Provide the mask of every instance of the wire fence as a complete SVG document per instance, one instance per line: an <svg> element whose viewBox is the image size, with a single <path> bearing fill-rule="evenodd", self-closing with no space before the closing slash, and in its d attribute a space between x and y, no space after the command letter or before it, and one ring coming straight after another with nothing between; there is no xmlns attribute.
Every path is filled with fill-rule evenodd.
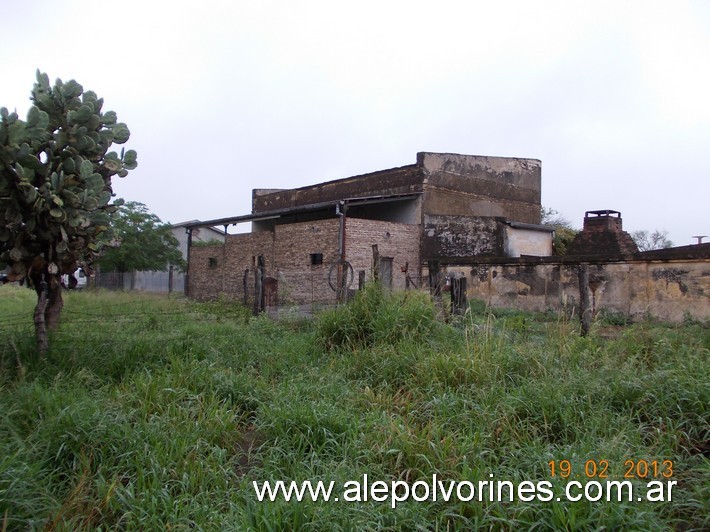
<svg viewBox="0 0 710 532"><path fill-rule="evenodd" d="M232 323L245 323L253 317L253 311L236 301L195 302L180 296L122 294L118 297L131 297L125 301L112 301L107 305L105 295L94 304L87 297L79 301L68 301L62 310L58 329L53 335L57 341L71 339L75 348L80 348L84 344L96 347L99 339L99 345L108 346L124 342L128 339L137 340L149 338L151 342L156 342L183 339L191 334L199 334L199 329L207 325L228 325ZM3 351L16 348L11 344L20 339L28 340L34 338L33 308L27 307L23 312L0 310L0 343ZM286 305L267 307L265 315L282 319L307 319L322 311L334 308L336 304L329 300L310 305ZM209 338L234 336L235 331L227 327L215 326L208 329Z"/></svg>
<svg viewBox="0 0 710 532"><path fill-rule="evenodd" d="M184 293L185 277L184 273L176 271L132 271L130 272L97 272L91 281L95 287L112 290L131 290L147 292L166 293Z"/></svg>

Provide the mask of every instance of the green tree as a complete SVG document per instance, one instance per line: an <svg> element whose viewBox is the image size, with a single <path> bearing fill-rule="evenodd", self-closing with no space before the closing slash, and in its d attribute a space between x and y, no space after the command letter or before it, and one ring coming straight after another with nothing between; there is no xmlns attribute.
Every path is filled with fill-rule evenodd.
<svg viewBox="0 0 710 532"><path fill-rule="evenodd" d="M673 247L673 242L668 237L668 231L664 230L654 230L652 233L647 230L640 230L631 232L631 236L637 245L640 252L668 248Z"/></svg>
<svg viewBox="0 0 710 532"><path fill-rule="evenodd" d="M149 212L144 204L137 202L126 202L123 206L119 207L112 216L113 241L106 244L97 263L105 271L127 272L134 271L161 271L172 265L184 270L185 263L179 247L179 243L172 233L170 225L162 222L158 216Z"/></svg>
<svg viewBox="0 0 710 532"><path fill-rule="evenodd" d="M91 262L98 249L97 239L109 228L110 214L120 202L111 203L113 195L111 179L115 174L122 177L137 166L136 151L109 152L110 145L126 143L130 134L126 124L117 122L116 112L102 110L103 100L92 91L86 91L74 79L64 83L58 78L52 87L47 75L38 71L30 99L32 103L25 121L5 108L0 108L0 267L10 267L8 279L25 282L36 290L38 301L34 313L38 349L43 355L48 348L47 330L57 326L63 304L60 279L62 274L73 274L80 262Z"/></svg>
<svg viewBox="0 0 710 532"><path fill-rule="evenodd" d="M569 245L579 231L572 226L571 222L565 218L557 211L551 208L541 207L541 222L546 225L552 226L555 230L553 242L553 255L561 256L566 254Z"/></svg>

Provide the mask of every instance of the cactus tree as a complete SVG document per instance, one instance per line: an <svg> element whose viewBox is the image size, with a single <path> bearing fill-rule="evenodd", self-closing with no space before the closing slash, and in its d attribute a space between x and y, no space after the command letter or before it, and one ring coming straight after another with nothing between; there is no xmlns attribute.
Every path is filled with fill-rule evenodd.
<svg viewBox="0 0 710 532"><path fill-rule="evenodd" d="M48 348L47 331L57 325L62 305L61 274L72 275L80 263L89 265L95 257L98 237L109 229L110 215L121 201L111 202L113 195L111 179L115 174L123 178L136 164L136 151L109 152L110 145L125 143L129 137L127 125L118 122L114 111L102 111L103 100L73 80L63 83L59 78L52 87L47 75L39 71L31 95L31 105L25 121L5 108L0 108L0 267L9 268L8 279L27 283L36 290L38 299L34 317L39 352L44 354Z"/></svg>

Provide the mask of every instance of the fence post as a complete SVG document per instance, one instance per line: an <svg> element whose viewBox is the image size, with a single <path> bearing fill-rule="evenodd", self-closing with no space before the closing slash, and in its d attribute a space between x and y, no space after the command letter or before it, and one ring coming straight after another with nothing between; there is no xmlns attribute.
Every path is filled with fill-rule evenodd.
<svg viewBox="0 0 710 532"><path fill-rule="evenodd" d="M431 295L438 297L441 293L441 283L440 266L439 262L431 259L428 263L429 276L430 290Z"/></svg>
<svg viewBox="0 0 710 532"><path fill-rule="evenodd" d="M581 336L586 337L591 329L592 311L590 302L589 271L588 264L584 263L579 265L579 282L580 306Z"/></svg>
<svg viewBox="0 0 710 532"><path fill-rule="evenodd" d="M248 286L249 268L244 269L243 282L243 303L245 307L248 307Z"/></svg>
<svg viewBox="0 0 710 532"><path fill-rule="evenodd" d="M259 255L257 261L257 266L255 270L255 290L254 313L256 315L263 312L265 306L263 285L264 279L265 261L263 255Z"/></svg>
<svg viewBox="0 0 710 532"><path fill-rule="evenodd" d="M372 244L373 262L373 278L376 283L379 281L379 253L377 244Z"/></svg>
<svg viewBox="0 0 710 532"><path fill-rule="evenodd" d="M454 277L451 281L451 290L452 310L454 315L464 315L467 301L466 292L467 281L466 277Z"/></svg>

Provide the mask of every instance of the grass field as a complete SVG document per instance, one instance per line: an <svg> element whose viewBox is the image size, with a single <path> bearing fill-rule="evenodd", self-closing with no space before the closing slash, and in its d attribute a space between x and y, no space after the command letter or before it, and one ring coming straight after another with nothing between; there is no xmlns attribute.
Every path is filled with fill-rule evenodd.
<svg viewBox="0 0 710 532"><path fill-rule="evenodd" d="M232 530L332 530L565 529L706 530L710 528L710 413L710 329L699 322L673 326L648 322L621 327L599 320L588 337L579 338L577 323L557 314L530 314L508 311L490 312L476 304L461 320L444 324L426 297L419 294L385 296L369 288L350 306L323 313L315 319L252 317L240 307L224 302L203 304L167 297L103 292L67 293L61 324L44 361L35 356L32 324L33 292L6 285L0 288L0 518L3 530L175 529ZM608 463L608 480L623 480L627 460L651 464L672 460L674 487L671 502L504 501L408 501L392 509L388 502L258 501L251 481L316 480L344 482L363 479L392 481L467 480L550 481L557 495L572 477L584 478ZM669 472L634 469L634 487ZM565 459L573 466L570 478L560 478Z"/></svg>

